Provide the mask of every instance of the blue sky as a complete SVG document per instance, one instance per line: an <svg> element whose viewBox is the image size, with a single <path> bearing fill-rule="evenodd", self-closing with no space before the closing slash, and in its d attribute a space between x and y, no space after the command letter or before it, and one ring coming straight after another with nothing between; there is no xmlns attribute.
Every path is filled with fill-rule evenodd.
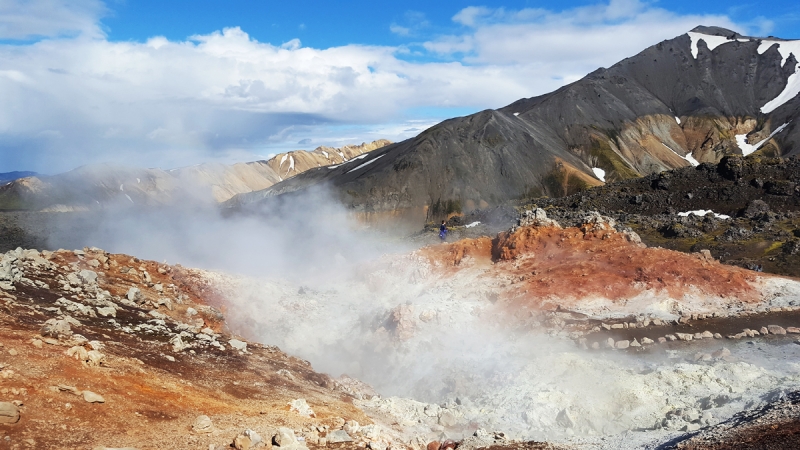
<svg viewBox="0 0 800 450"><path fill-rule="evenodd" d="M355 1L343 2L248 0L141 1L129 0L108 3L109 14L101 20L110 40L142 40L155 35L162 35L172 40L180 40L195 34L206 34L226 27L239 26L255 39L264 42L281 43L298 37L305 45L318 48L351 44L380 45L398 45L431 38L439 34L457 33L463 26L450 20L458 11L469 6L481 6L514 10L537 8L564 10L597 3L588 1L481 1L475 2L453 1ZM760 17L773 23L768 32L776 35L797 38L800 27L800 3L791 1L770 2L767 10L763 2L749 1L740 2L720 1L672 1L651 3L679 14L705 14L726 15L736 22L747 23ZM391 32L393 26L407 28L412 33L405 35Z"/></svg>
<svg viewBox="0 0 800 450"><path fill-rule="evenodd" d="M451 1L357 2L268 1L0 0L0 136L0 172L29 169L52 174L96 161L167 168L207 161L233 162L260 159L282 151L326 145L336 146L383 138L398 140L407 138L444 119L506 104L520 98L543 94L701 24L726 26L746 34L800 38L800 6L791 1L771 2L768 9L756 2L648 2L643 0L458 2Z"/></svg>

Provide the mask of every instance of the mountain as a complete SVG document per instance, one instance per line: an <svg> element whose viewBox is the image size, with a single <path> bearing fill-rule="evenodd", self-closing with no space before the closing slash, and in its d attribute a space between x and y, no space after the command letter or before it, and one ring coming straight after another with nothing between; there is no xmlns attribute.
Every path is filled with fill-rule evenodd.
<svg viewBox="0 0 800 450"><path fill-rule="evenodd" d="M406 141L390 145L352 162L313 170L261 191L238 195L226 203L230 206L249 204L323 183L332 186L343 202L357 212L368 216L405 215L417 221L499 204L510 199L545 196L559 197L610 181L634 178L680 167L720 161L725 155L759 153L768 156L785 156L800 153L800 130L795 119L800 115L800 63L800 41L746 37L719 27L698 27L688 33L653 46L606 69L598 69L582 79L546 95L522 99L502 108L447 120Z"/></svg>
<svg viewBox="0 0 800 450"><path fill-rule="evenodd" d="M36 176L37 174L36 172L26 171L11 171L13 172L0 173L0 183L4 183L16 180L17 179L27 177Z"/></svg>
<svg viewBox="0 0 800 450"><path fill-rule="evenodd" d="M134 168L108 164L97 164L84 166L69 172L48 177L32 176L16 179L0 188L0 210L24 210L69 211L93 209L117 202L145 205L167 205L187 197L191 197L222 202L237 194L266 189L274 184L310 169L326 165L343 163L378 148L391 144L386 139L372 142L345 146L340 148L320 147L312 151L300 150L279 154L268 160L229 165L209 163L171 170Z"/></svg>

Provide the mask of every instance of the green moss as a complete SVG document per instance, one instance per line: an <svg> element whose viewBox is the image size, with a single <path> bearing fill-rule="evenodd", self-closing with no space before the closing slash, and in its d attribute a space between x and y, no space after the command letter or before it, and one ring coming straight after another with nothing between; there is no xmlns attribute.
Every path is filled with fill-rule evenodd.
<svg viewBox="0 0 800 450"><path fill-rule="evenodd" d="M611 147L610 143L598 137L593 136L590 154L597 162L598 167L610 173L615 173L620 180L640 177L640 175L623 160ZM615 136L612 140L616 140Z"/></svg>
<svg viewBox="0 0 800 450"><path fill-rule="evenodd" d="M776 241L778 242L773 242L764 252L765 255L778 249L779 249L783 246L784 242Z"/></svg>

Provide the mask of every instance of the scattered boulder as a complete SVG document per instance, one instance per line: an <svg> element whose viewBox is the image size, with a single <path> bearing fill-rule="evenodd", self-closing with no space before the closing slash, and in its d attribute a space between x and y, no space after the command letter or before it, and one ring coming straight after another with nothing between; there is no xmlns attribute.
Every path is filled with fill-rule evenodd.
<svg viewBox="0 0 800 450"><path fill-rule="evenodd" d="M96 272L89 270L84 269L80 271L78 275L82 282L86 284L96 284L98 276Z"/></svg>
<svg viewBox="0 0 800 450"><path fill-rule="evenodd" d="M112 306L107 306L105 307L96 307L97 311L98 314L102 317L112 317L116 318L116 308Z"/></svg>
<svg viewBox="0 0 800 450"><path fill-rule="evenodd" d="M199 415L195 420L192 426L192 431L199 433L210 433L214 431L213 423L210 418L206 415Z"/></svg>
<svg viewBox="0 0 800 450"><path fill-rule="evenodd" d="M616 342L615 343L615 348L620 349L625 349L629 347L630 345L630 341L626 340L621 340Z"/></svg>
<svg viewBox="0 0 800 450"><path fill-rule="evenodd" d="M72 335L70 324L66 320L60 319L49 319L44 324L40 332L42 336L58 339L62 339Z"/></svg>
<svg viewBox="0 0 800 450"><path fill-rule="evenodd" d="M0 424L10 424L17 423L20 418L20 414L19 410L17 406L10 402L0 402Z"/></svg>
<svg viewBox="0 0 800 450"><path fill-rule="evenodd" d="M289 401L290 410L296 412L300 415L306 417L315 417L315 414L313 410L307 403L305 399L296 399L290 402Z"/></svg>
<svg viewBox="0 0 800 450"><path fill-rule="evenodd" d="M82 392L82 394L85 401L91 403L103 403L105 402L104 398L100 395L96 393L86 390Z"/></svg>
<svg viewBox="0 0 800 450"><path fill-rule="evenodd" d="M359 432L360 428L359 423L354 420L350 420L344 423L343 430L346 432L350 435L353 435Z"/></svg>
<svg viewBox="0 0 800 450"><path fill-rule="evenodd" d="M273 438L273 444L274 444L281 448L298 449L305 448L305 446L300 444L293 430L289 428L283 427L277 429L277 434ZM331 442L329 437L327 442ZM330 438L331 433L327 434Z"/></svg>
<svg viewBox="0 0 800 450"><path fill-rule="evenodd" d="M353 440L349 434L344 430L335 430L327 434L327 439L328 443L352 442Z"/></svg>
<svg viewBox="0 0 800 450"><path fill-rule="evenodd" d="M232 339L228 341L228 342L231 347L242 352L246 352L247 350L247 343L239 340L237 339Z"/></svg>
<svg viewBox="0 0 800 450"><path fill-rule="evenodd" d="M787 334L786 330L782 327L777 325L768 325L767 328L769 334L779 335L783 335ZM761 333L764 334L766 333Z"/></svg>
<svg viewBox="0 0 800 450"><path fill-rule="evenodd" d="M126 295L127 299L132 302L139 304L144 303L145 299L140 289L135 287L130 287Z"/></svg>
<svg viewBox="0 0 800 450"><path fill-rule="evenodd" d="M233 445L236 450L248 450L257 446L263 441L260 435L254 431L250 429L246 429L241 433L234 439Z"/></svg>

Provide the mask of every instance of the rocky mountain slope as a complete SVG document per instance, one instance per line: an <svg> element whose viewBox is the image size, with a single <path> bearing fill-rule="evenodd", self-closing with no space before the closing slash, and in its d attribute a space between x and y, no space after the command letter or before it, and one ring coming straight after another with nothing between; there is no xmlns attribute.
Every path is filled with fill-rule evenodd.
<svg viewBox="0 0 800 450"><path fill-rule="evenodd" d="M800 42L746 37L715 27L698 27L693 31L654 46L607 69L601 69L550 94L518 101L508 106L442 122L414 138L383 148L366 157L337 166L313 170L262 191L236 196L228 203L240 205L326 183L335 187L341 199L358 212L406 212L422 219L499 204L506 200L523 197L562 196L608 181L622 180L705 162L717 162L724 156L734 154L790 155L800 152L800 133L795 122L800 114L798 59Z"/></svg>
<svg viewBox="0 0 800 450"><path fill-rule="evenodd" d="M186 198L205 201L222 202L237 194L260 190L312 168L345 162L390 143L384 139L373 142L346 146L340 148L320 147L312 151L300 150L279 154L269 160L227 165L210 163L170 170L133 168L108 164L88 165L60 175L27 177L18 179L0 187L0 210L74 211L102 208L116 203L142 205L169 205Z"/></svg>

